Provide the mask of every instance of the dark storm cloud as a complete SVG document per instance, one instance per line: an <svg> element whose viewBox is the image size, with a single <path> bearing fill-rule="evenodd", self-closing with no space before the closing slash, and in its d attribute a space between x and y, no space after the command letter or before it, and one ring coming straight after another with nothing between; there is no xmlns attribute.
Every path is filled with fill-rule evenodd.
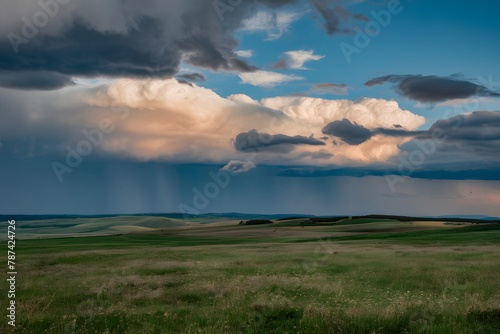
<svg viewBox="0 0 500 334"><path fill-rule="evenodd" d="M325 126L322 130L323 134L325 134L337 137L341 139L345 142L350 145L358 145L368 140L373 136L372 132L368 129L362 126L355 123L351 123L347 118L342 120L334 121Z"/></svg>
<svg viewBox="0 0 500 334"><path fill-rule="evenodd" d="M402 145L402 149L408 152L415 150L422 150L421 143L426 142L427 148L433 147L432 152L427 154L426 159L427 163L435 165L452 164L456 164L460 166L476 163L483 164L496 164L500 163L500 111L477 111L467 114L458 115L448 119L440 120L434 123L428 130L418 131L409 131L402 129L376 129L371 132L375 134L382 134L388 136L410 137L414 140Z"/></svg>
<svg viewBox="0 0 500 334"><path fill-rule="evenodd" d="M444 140L443 144L448 151L453 149L461 151L471 152L477 155L483 154L487 158L500 157L500 111L478 111L468 114L458 115L448 119L440 120L433 124L426 133L416 138L431 138L432 134L439 133Z"/></svg>
<svg viewBox="0 0 500 334"><path fill-rule="evenodd" d="M273 135L258 132L257 130L253 129L248 132L242 133L236 136L234 144L236 150L241 152L264 151L270 151L282 153L286 153L292 151L295 145L301 145L322 146L326 143L312 137L298 136L289 136L281 134Z"/></svg>
<svg viewBox="0 0 500 334"><path fill-rule="evenodd" d="M240 27L242 20L248 17L261 5L275 8L296 2L293 0L282 0L276 1L266 0L244 1L231 6L224 2L225 7L216 7L217 2L201 0L169 1L152 0L148 7L139 6L131 1L117 2L94 8L92 3L80 3L73 8L60 8L60 14L50 18L47 29L52 30L51 35L40 32L29 38L24 38L21 32L24 23L20 16L18 26L8 26L6 31L1 31L3 36L0 40L0 72L10 71L21 73L17 81L8 78L3 80L5 86L24 88L57 89L64 83L71 84L64 76L74 76L93 77L97 76L120 77L148 77L169 78L175 76L182 60L194 65L216 71L224 70L242 72L255 71L256 67L238 58L233 50L239 45L233 34ZM49 74L45 81L40 78L30 83L25 83L20 81L34 72ZM99 10L102 15L88 19L83 10L84 6L92 11ZM13 46L12 39L6 37L12 32L23 38L23 42ZM123 26L107 18L125 16ZM59 83L54 83L55 77L53 73L61 75Z"/></svg>
<svg viewBox="0 0 500 334"><path fill-rule="evenodd" d="M57 73L45 71L26 71L22 72L2 71L0 73L0 87L28 90L52 90L62 88L62 87L74 84L73 80L69 77L65 75Z"/></svg>
<svg viewBox="0 0 500 334"><path fill-rule="evenodd" d="M499 97L500 93L491 90L483 86L475 84L471 82L450 77L427 76L417 75L389 75L378 77L368 81L364 84L369 87L386 83L395 83L395 88L397 93L403 96L416 101L424 103L433 103L456 99L462 99L477 96L486 96Z"/></svg>
<svg viewBox="0 0 500 334"><path fill-rule="evenodd" d="M152 76L159 77L169 77L175 74L180 61L180 56L178 51L166 49L161 52L154 49L162 43L161 32L161 23L153 19L145 19L139 24L137 29L131 31L127 34L104 34L89 28L76 21L66 34L56 37L39 37L20 47L20 52L14 54L11 44L7 41L0 42L0 70L8 70L20 72L43 70L67 75L84 76L96 76L103 75L115 77L121 76L140 77Z"/></svg>
<svg viewBox="0 0 500 334"><path fill-rule="evenodd" d="M195 87L194 86L190 81L188 81L181 79L177 79L178 83L187 85L191 87Z"/></svg>
<svg viewBox="0 0 500 334"><path fill-rule="evenodd" d="M452 145L457 149L477 152L489 152L492 150L500 153L500 111L477 111L471 113L458 115L453 117L435 122L428 130L416 131L412 131L406 130L400 127L395 127L394 129L384 128L369 129L345 119L341 121L335 121L329 124L323 129L323 133L337 137L352 145L357 145L368 140L373 136L379 134L391 137L412 137L417 140L422 140L440 138L438 142L448 146Z"/></svg>
<svg viewBox="0 0 500 334"><path fill-rule="evenodd" d="M355 123L352 123L347 119L332 122L325 126L322 131L324 134L336 137L350 145L359 145L367 141L376 135L384 135L390 137L411 137L417 140L423 140L440 138L439 142L449 150L469 151L477 153L484 152L496 152L500 153L500 111L477 111L472 113L459 115L446 119L435 122L428 130L418 131L409 131L397 126L393 129L385 128L368 129Z"/></svg>
<svg viewBox="0 0 500 334"><path fill-rule="evenodd" d="M328 124L322 129L322 133L328 135L338 138L350 145L359 145L371 139L373 136L381 134L390 137L409 137L426 136L426 131L409 131L395 125L395 129L387 128L383 128L369 129L356 123L352 123L347 119L334 121Z"/></svg>
<svg viewBox="0 0 500 334"><path fill-rule="evenodd" d="M343 26L343 22L351 19L367 21L368 19L364 16L360 14L353 13L348 10L342 5L342 1L338 0L311 0L311 2L314 7L324 20L324 26L326 31L329 35L333 35L337 33L350 33L351 31Z"/></svg>
<svg viewBox="0 0 500 334"><path fill-rule="evenodd" d="M206 0L149 0L146 5L130 0L104 2L78 2L68 6L60 5L55 15L49 15L46 25L35 27L31 19L34 13L46 14L36 2L24 6L0 2L0 12L15 9L19 19L14 18L5 23L0 31L0 72L11 71L21 73L19 78L24 78L33 72L54 73L69 77L142 77L171 78L177 74L181 62L216 71L252 72L259 68L238 57L234 51L239 46L235 34L245 19L264 7L274 10L284 6L301 2L297 0L210 1ZM310 0L311 4L325 23L327 34L349 33L343 24L350 20L364 20L364 16L350 12L341 0ZM61 77L58 84L54 84L54 76L44 80L40 78L31 83L18 82L4 85L14 88L58 89L63 83L71 84L70 79ZM32 28L26 29L26 20L30 21ZM31 31L29 36L22 32ZM277 67L287 67L284 63Z"/></svg>
<svg viewBox="0 0 500 334"><path fill-rule="evenodd" d="M177 76L177 78L179 78L192 81L206 81L206 80L205 76L199 73L185 73L187 74L182 74Z"/></svg>
<svg viewBox="0 0 500 334"><path fill-rule="evenodd" d="M402 154L386 164L375 166L366 166L361 168L353 167L330 169L308 169L296 168L286 169L281 172L279 176L297 177L351 176L356 177L392 175L423 179L448 180L500 180L500 111L478 111L467 114L459 115L435 122L428 130L416 131L410 131L399 128L390 129L380 128L370 130L345 120L330 123L328 129L329 134L337 136L348 143L362 143L377 134L393 137L407 137L412 140L401 146Z"/></svg>

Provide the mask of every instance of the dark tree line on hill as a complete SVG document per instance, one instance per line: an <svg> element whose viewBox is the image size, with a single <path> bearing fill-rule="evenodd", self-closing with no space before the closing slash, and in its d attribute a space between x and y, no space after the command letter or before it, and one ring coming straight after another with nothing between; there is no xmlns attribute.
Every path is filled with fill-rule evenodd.
<svg viewBox="0 0 500 334"><path fill-rule="evenodd" d="M402 222L417 221L430 221L453 222L458 222L467 223L465 222L474 223L500 223L500 220L486 220L480 219L458 218L444 218L438 217L436 218L420 217L400 216L394 215L368 215L364 216L352 216L351 219L369 218L376 219L386 219L397 220Z"/></svg>
<svg viewBox="0 0 500 334"><path fill-rule="evenodd" d="M262 220L257 219L253 220L249 220L245 222L244 221L240 221L239 225L260 225L269 224L273 224L273 221L269 220Z"/></svg>

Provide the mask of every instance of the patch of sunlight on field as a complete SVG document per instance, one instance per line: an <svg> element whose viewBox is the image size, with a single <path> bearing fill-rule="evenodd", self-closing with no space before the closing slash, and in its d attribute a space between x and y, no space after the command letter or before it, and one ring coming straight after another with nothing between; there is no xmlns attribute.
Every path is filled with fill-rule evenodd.
<svg viewBox="0 0 500 334"><path fill-rule="evenodd" d="M113 233L124 233L143 232L150 232L155 230L155 229L147 227L142 226L124 225L122 226L117 226L111 227L104 231L104 232Z"/></svg>
<svg viewBox="0 0 500 334"><path fill-rule="evenodd" d="M121 233L127 233L148 232L159 229L175 228L198 225L200 223L187 221L179 219L161 217L135 216L119 216L117 217L93 218L52 219L29 221L17 221L16 223L18 230L17 238L22 239L41 237L89 236L106 235Z"/></svg>

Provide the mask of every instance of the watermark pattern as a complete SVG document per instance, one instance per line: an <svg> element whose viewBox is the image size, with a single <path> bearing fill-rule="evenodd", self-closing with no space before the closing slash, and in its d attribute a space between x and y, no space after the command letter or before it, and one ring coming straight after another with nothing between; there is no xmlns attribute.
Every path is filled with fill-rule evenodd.
<svg viewBox="0 0 500 334"><path fill-rule="evenodd" d="M90 130L84 129L80 132L85 138L80 140L75 146L74 148L68 145L65 148L66 153L64 163L57 161L53 161L51 165L54 172L60 183L64 181L64 176L66 173L71 174L83 162L83 158L92 154L94 150L102 145L107 136L109 136L116 131L119 124L127 119L130 115L131 111L127 106L119 105L111 106L111 117L105 117L100 120L97 127ZM156 78L161 73L163 69L162 65L159 63L154 67L148 70L149 73L145 81L150 82Z"/></svg>
<svg viewBox="0 0 500 334"><path fill-rule="evenodd" d="M426 135L426 139L416 138L415 143L418 148L398 157L399 162L397 172L385 175L386 182L392 193L395 193L397 185L405 182L407 177L411 177L428 159L431 156L437 152L439 145L443 144L448 140L448 136L440 128L432 128ZM480 97L475 97L463 104L452 106L445 111L443 115L443 119L448 119L455 116L470 112L476 111L480 105ZM485 87L494 92L500 83L494 81L491 73L487 78L480 76L477 80ZM452 130L458 130L462 125L462 118L456 118L456 122L452 125ZM481 87L477 87L478 94Z"/></svg>
<svg viewBox="0 0 500 334"><path fill-rule="evenodd" d="M184 203L178 205L179 212L183 215L184 220L188 220L190 214L199 214L210 205L211 201L220 195L221 191L228 187L233 177L239 174L234 172L221 169L216 172L211 170L208 175L210 180L201 187L200 188L196 187L192 189L193 195L191 202L191 205ZM270 133L278 132L284 129L284 123L277 117L273 117L270 121L270 125L261 132L258 132L256 137L249 138L245 145L245 151L250 153L245 162L254 164L257 157L257 153L262 150L262 147L271 142L273 137L267 134Z"/></svg>
<svg viewBox="0 0 500 334"><path fill-rule="evenodd" d="M110 116L100 119L98 127L90 130L86 129L82 130L81 133L85 138L80 140L74 148L69 145L65 147L66 153L64 162L53 161L51 165L54 172L60 183L64 182L64 176L66 173L71 174L83 161L83 157L89 156L94 150L96 148L102 145L106 135L109 135L117 129L115 122ZM113 114L118 115L118 121L123 121L130 115L130 111L128 107L116 107L111 108Z"/></svg>
<svg viewBox="0 0 500 334"><path fill-rule="evenodd" d="M13 32L9 32L7 36L15 53L19 53L19 49L20 45L29 43L29 41L36 37L39 33L41 29L45 27L50 21L50 19L55 17L60 11L60 6L67 6L72 0L39 0L38 3L40 10L33 14L31 18L24 16L21 18L23 25L18 33Z"/></svg>
<svg viewBox="0 0 500 334"><path fill-rule="evenodd" d="M7 276L8 288L7 297L9 301L7 311L8 325L15 327L16 325L16 281L17 277L16 264L16 255L15 251L16 243L16 224L15 220L9 220L7 227L7 249Z"/></svg>
<svg viewBox="0 0 500 334"><path fill-rule="evenodd" d="M381 34L382 30L388 27L392 21L394 15L399 15L404 9L404 7L399 0L389 0L385 9L378 11L373 10L370 12L371 20L366 23L363 29L358 26L354 27L355 36L354 36L352 44L343 41L339 46L345 59L349 65L352 61L353 54L359 55L363 50L369 46L373 38L377 37Z"/></svg>

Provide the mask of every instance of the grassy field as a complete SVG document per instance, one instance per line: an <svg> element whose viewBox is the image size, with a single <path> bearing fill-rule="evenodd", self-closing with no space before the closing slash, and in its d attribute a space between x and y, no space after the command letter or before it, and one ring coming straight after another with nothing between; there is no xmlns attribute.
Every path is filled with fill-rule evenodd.
<svg viewBox="0 0 500 334"><path fill-rule="evenodd" d="M192 227L203 224L208 224L215 225L227 223L234 223L234 220L218 218L218 220L204 217L197 219L190 218L188 221L181 218L175 217L141 216L116 216L112 217L98 218L88 217L65 219L45 219L24 221L20 220L16 221L16 227L23 239L30 238L56 238L76 236L114 235L123 233L150 232L160 229L167 229L188 227Z"/></svg>
<svg viewBox="0 0 500 334"><path fill-rule="evenodd" d="M400 223L396 221L363 219L310 226L297 220L283 221L264 226L240 226L235 223L156 229L112 236L18 240L16 250L18 267L17 294L17 333L325 333L500 333L500 225L458 226L425 222ZM5 320L0 326L0 333L10 332ZM0 289L7 291L7 281L1 280Z"/></svg>

